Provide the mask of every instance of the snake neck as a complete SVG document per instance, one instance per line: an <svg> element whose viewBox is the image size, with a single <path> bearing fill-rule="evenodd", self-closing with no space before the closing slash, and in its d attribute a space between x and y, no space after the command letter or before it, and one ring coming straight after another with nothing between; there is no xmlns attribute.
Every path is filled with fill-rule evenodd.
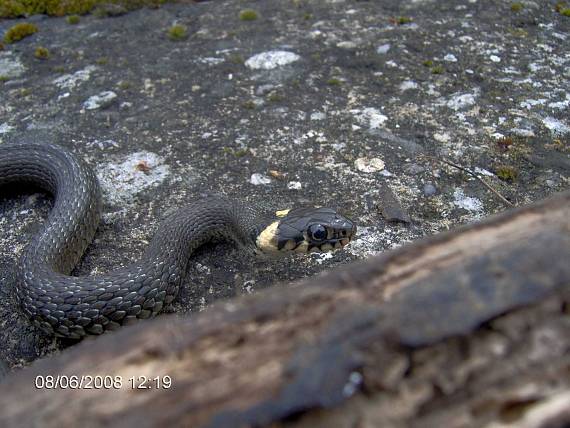
<svg viewBox="0 0 570 428"><path fill-rule="evenodd" d="M151 263L157 260L168 260L172 265L177 264L185 266L193 252L202 245L208 242L231 241L248 250L255 251L257 235L271 222L262 211L252 206L220 196L210 196L196 201L176 211L161 222L147 249L141 259L141 263Z"/></svg>

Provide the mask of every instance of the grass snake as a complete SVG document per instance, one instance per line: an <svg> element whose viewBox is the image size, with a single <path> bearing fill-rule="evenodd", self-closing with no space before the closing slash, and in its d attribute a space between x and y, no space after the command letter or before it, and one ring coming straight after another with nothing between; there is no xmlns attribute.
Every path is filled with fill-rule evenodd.
<svg viewBox="0 0 570 428"><path fill-rule="evenodd" d="M96 175L86 163L64 148L54 144L0 144L0 186L21 183L37 186L52 194L55 200L47 219L38 233L33 236L18 262L16 290L22 309L32 321L48 334L78 339L88 334L99 334L157 314L174 299L184 278L190 256L200 245L213 240L230 240L255 251L277 254L292 252L328 251L345 246L355 234L356 228L353 222L329 208L301 207L269 216L251 204L218 196L197 199L170 215L161 222L147 249L137 262L100 276L76 277L69 275L94 237L102 210L101 193Z"/></svg>

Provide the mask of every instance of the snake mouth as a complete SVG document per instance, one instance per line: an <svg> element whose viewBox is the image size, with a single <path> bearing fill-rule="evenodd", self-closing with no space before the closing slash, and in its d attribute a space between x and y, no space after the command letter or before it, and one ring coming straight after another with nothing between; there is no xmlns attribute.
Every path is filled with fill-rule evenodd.
<svg viewBox="0 0 570 428"><path fill-rule="evenodd" d="M329 252L341 249L347 246L351 241L353 237L346 237L346 238L331 240L330 241L320 245L309 245L308 252ZM304 252L303 250L299 252Z"/></svg>

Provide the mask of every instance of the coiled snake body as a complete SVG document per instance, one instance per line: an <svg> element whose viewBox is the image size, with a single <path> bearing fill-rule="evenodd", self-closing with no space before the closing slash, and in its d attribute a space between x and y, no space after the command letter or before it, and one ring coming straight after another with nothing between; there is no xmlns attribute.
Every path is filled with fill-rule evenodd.
<svg viewBox="0 0 570 428"><path fill-rule="evenodd" d="M41 231L32 238L18 264L17 292L23 309L30 319L48 333L71 338L80 338L88 334L99 334L156 314L174 299L186 271L188 261L193 251L202 244L213 239L228 239L263 252L281 253L287 251L326 251L346 245L357 230L353 223L330 208L299 208L282 213L281 217L268 218L251 205L222 197L212 197L196 200L163 220L145 252L139 261L104 275L91 277L74 277L69 275L95 234L101 213L101 199L98 181L93 171L82 161L63 148L48 144L1 144L0 149L0 187L12 183L29 183L43 188L55 197L54 205Z"/></svg>

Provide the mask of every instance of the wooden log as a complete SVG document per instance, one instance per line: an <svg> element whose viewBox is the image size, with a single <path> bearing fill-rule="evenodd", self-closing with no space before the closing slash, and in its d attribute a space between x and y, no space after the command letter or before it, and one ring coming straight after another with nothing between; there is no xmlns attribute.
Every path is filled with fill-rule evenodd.
<svg viewBox="0 0 570 428"><path fill-rule="evenodd" d="M288 287L279 287L214 306L189 319L165 316L85 342L58 356L38 362L1 382L0 411L1 426L31 426L60 427L81 425L97 427L120 421L122 426L262 426L272 424L307 426L422 426L555 426L570 422L570 262L570 192L420 241Z"/></svg>

